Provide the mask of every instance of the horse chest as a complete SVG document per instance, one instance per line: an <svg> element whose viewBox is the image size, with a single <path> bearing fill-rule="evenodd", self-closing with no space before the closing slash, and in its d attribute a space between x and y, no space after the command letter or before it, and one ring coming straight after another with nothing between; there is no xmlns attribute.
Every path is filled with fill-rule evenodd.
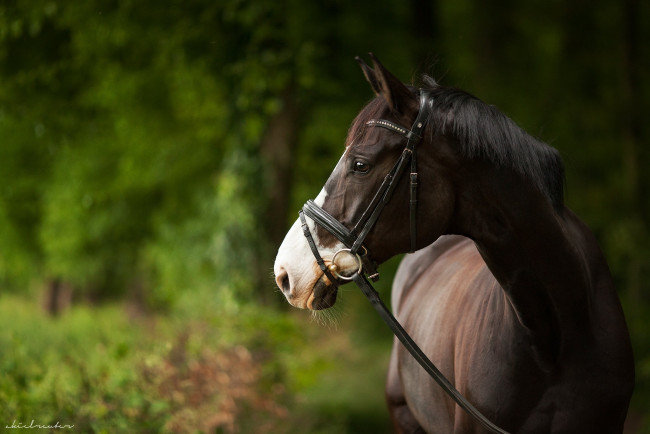
<svg viewBox="0 0 650 434"><path fill-rule="evenodd" d="M483 412L489 414L527 414L543 393L543 383L530 380L543 378L527 345L525 331L507 317L498 320L480 313L475 305L470 305L466 316L452 315L444 297L432 297L432 305L422 302L415 309L431 308L425 315L411 311L414 317L425 320L415 325L406 320L409 332L427 355L464 396ZM404 349L398 346L398 369L405 397L409 407L423 427L436 427L434 432L466 432L465 428L476 424L468 415L457 407L453 402ZM440 429L444 425L448 429Z"/></svg>
<svg viewBox="0 0 650 434"><path fill-rule="evenodd" d="M426 354L455 386L464 395L478 408L488 414L521 414L524 418L536 404L543 393L544 380L532 353L526 330L522 327L504 293L470 242L464 240L446 251L446 256L426 259L431 264L402 288L394 288L398 318ZM475 424L466 413L459 409L402 346L396 346L396 369L402 385L404 397L419 424L429 432L467 432Z"/></svg>
<svg viewBox="0 0 650 434"><path fill-rule="evenodd" d="M407 258L398 272L393 289L393 306L397 317L425 353L440 370L469 401L498 425L519 432L616 432L619 420L608 412L620 400L617 394L618 383L626 385L626 378L619 378L607 364L608 356L625 352L617 349L607 340L590 342L581 338L568 355L567 351L551 372L540 363L530 339L529 332L520 322L507 296L478 254L471 241L448 237L441 243ZM395 345L388 378L400 378L398 390L417 422L427 433L476 432L476 423L447 396L401 345ZM587 419L593 424L593 430L583 430ZM601 408L597 419L594 415L594 408ZM611 313L605 312L604 317L611 318ZM615 359L609 365L618 366Z"/></svg>

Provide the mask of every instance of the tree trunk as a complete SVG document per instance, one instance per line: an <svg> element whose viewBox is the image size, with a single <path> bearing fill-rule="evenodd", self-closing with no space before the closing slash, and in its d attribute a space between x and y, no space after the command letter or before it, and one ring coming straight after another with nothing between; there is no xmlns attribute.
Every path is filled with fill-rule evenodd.
<svg viewBox="0 0 650 434"><path fill-rule="evenodd" d="M297 140L298 126L298 109L293 87L289 86L282 95L282 105L280 109L271 119L260 145L260 151L265 172L263 177L266 181L263 187L265 194L265 200L261 223L261 232L264 238L259 244L259 256L260 264L257 268L259 273L257 280L262 294L275 294L267 289L275 284L270 282L268 270L272 267L275 254L288 229L288 215L291 194L293 173L291 164Z"/></svg>
<svg viewBox="0 0 650 434"><path fill-rule="evenodd" d="M266 200L264 215L264 225L269 241L277 247L283 239L287 229L288 208L290 199L292 175L291 164L293 152L295 148L297 135L297 106L292 88L288 88L282 96L282 107L270 120L267 130L262 139L260 146L262 160L266 169L265 178L267 183L264 187L266 194Z"/></svg>
<svg viewBox="0 0 650 434"><path fill-rule="evenodd" d="M62 282L60 278L49 279L46 285L46 288L44 304L45 311L51 316L57 316L70 306L72 298L72 287Z"/></svg>

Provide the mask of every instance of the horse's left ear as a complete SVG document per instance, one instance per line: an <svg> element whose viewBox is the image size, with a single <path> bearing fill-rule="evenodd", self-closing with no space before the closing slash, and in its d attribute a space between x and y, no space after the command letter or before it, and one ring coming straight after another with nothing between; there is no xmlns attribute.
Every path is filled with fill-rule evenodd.
<svg viewBox="0 0 650 434"><path fill-rule="evenodd" d="M376 81L379 92L376 92L384 97L391 110L399 114L406 114L409 108L418 103L417 100L410 90L404 84L382 65L373 53L369 53L374 65L374 77Z"/></svg>

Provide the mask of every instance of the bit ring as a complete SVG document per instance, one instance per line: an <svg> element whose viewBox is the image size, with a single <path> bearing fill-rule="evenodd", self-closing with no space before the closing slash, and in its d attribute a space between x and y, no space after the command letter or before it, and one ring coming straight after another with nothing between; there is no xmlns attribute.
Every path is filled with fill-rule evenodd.
<svg viewBox="0 0 650 434"><path fill-rule="evenodd" d="M331 274L338 279L345 281L350 281L354 278L350 276L344 276L338 273L339 268L336 264L335 261L338 255L344 252L348 253L356 258L357 264L358 264L358 268L354 274L361 274L362 270L362 259L358 253L352 253L350 249L345 248L341 249L334 254L331 260L331 263L328 268Z"/></svg>

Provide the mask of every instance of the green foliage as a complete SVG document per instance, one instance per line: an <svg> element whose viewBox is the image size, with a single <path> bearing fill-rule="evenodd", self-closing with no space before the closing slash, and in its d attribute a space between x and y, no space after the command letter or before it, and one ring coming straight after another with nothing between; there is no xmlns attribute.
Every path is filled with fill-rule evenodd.
<svg viewBox="0 0 650 434"><path fill-rule="evenodd" d="M24 423L73 425L76 431L92 433L117 432L260 432L381 432L387 421L373 416L383 405L380 390L388 355L362 354L352 351L353 344L346 335L308 323L304 317L284 316L252 306L234 310L222 307L208 318L195 313L191 320L152 316L129 319L118 305L107 305L99 308L75 307L64 318L54 319L41 316L34 304L13 296L0 298L0 329L8 332L0 334L4 357L0 361L0 401L0 420L9 425L14 421ZM356 386L346 394L338 393L336 389L344 381ZM366 373L361 377L343 366L363 366ZM315 338L321 344L314 349Z"/></svg>

